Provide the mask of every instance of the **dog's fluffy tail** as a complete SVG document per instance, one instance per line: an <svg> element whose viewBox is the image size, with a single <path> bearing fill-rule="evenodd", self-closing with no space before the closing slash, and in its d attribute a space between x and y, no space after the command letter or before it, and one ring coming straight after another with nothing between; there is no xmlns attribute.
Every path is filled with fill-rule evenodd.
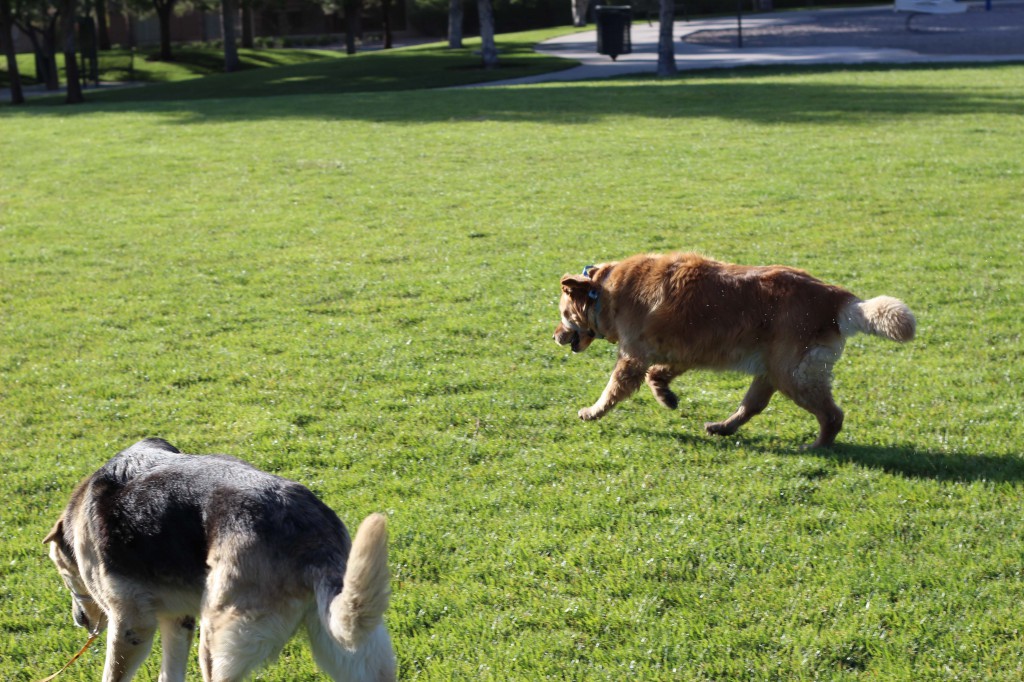
<svg viewBox="0 0 1024 682"><path fill-rule="evenodd" d="M916 329L916 320L909 308L900 300L887 296L880 296L864 301L854 299L844 305L840 312L839 324L841 332L845 337L859 332L876 335L899 342L906 342L914 337Z"/></svg>
<svg viewBox="0 0 1024 682"><path fill-rule="evenodd" d="M381 624L390 599L390 575L388 565L388 540L386 516L376 513L367 517L358 528L349 554L342 591L331 598L326 610L326 623L332 636L349 650L356 650Z"/></svg>

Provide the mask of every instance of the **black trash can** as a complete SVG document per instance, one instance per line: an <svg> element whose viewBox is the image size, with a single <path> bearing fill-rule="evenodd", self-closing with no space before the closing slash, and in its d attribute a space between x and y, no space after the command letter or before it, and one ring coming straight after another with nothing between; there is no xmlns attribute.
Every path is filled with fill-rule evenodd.
<svg viewBox="0 0 1024 682"><path fill-rule="evenodd" d="M611 57L613 62L620 54L631 54L631 28L632 14L630 6L596 6L595 11L595 17L597 32L597 52Z"/></svg>

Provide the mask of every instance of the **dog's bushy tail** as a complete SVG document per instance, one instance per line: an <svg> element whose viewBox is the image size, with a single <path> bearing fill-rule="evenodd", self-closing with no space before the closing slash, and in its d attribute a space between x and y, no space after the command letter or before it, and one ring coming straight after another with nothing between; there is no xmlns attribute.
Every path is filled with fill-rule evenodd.
<svg viewBox="0 0 1024 682"><path fill-rule="evenodd" d="M899 342L905 342L913 339L916 329L916 320L908 306L898 299L887 296L880 296L864 301L854 299L844 305L840 312L839 326L843 336L849 336L859 332L871 334Z"/></svg>
<svg viewBox="0 0 1024 682"><path fill-rule="evenodd" d="M326 623L332 636L349 650L357 650L365 639L379 627L390 600L390 574L388 566L388 540L386 516L376 513L367 517L358 528L350 551L341 592L333 596L326 611Z"/></svg>

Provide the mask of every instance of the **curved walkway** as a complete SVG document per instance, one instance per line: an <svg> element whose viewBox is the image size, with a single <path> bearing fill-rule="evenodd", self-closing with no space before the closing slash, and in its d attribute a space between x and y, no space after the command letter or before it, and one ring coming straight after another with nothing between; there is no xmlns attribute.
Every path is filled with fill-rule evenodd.
<svg viewBox="0 0 1024 682"><path fill-rule="evenodd" d="M967 13L948 15L916 15L908 31L906 14L896 14L890 5L859 9L808 10L744 15L742 21L743 48L737 46L737 17L674 22L676 68L680 71L762 65L888 63L951 63L1024 61L1024 3L1019 0L993 0L991 11L985 11L985 2L972 2ZM596 30L558 37L537 45L536 51L578 61L580 65L561 71L524 78L485 83L480 86L506 85L605 78L638 73L655 73L657 65L657 22L633 24L631 31L632 53L614 60L596 53Z"/></svg>

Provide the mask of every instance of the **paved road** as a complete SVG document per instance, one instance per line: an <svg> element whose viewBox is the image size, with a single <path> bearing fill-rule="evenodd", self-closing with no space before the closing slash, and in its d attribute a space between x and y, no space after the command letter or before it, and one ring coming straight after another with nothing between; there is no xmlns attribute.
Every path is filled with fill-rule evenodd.
<svg viewBox="0 0 1024 682"><path fill-rule="evenodd" d="M985 2L970 3L968 12L950 15L916 15L908 31L906 15L894 13L891 5L859 9L815 10L744 15L742 22L744 47L737 47L737 18L685 21L675 22L676 64L679 71L759 65L961 62L1024 61L1024 3L1017 0L993 0L991 11L985 11ZM536 46L538 51L578 61L582 64L567 70L530 77L489 83L484 86L606 78L634 73L656 72L657 23L632 25L632 54L618 56L617 61L596 53L596 32L590 31L556 38Z"/></svg>

